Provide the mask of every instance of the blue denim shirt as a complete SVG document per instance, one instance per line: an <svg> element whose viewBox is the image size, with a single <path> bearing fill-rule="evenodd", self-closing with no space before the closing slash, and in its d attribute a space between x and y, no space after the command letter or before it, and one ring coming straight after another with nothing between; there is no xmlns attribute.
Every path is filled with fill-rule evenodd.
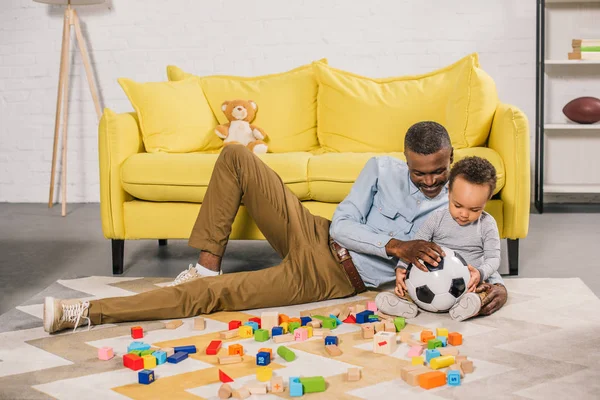
<svg viewBox="0 0 600 400"><path fill-rule="evenodd" d="M408 167L404 161L388 156L372 157L366 164L351 189L350 193L338 206L333 216L329 235L337 242L348 250L358 271L367 287L378 287L384 284L395 282L395 268L399 258L386 255L385 245L393 238L404 241L411 240L431 212L448 204L448 192L447 185L435 198L429 199L416 187L410 179Z"/></svg>

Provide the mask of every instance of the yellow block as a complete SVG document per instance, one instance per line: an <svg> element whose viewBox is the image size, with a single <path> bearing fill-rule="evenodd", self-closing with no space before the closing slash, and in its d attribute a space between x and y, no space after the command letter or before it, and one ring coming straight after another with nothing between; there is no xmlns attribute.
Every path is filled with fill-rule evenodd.
<svg viewBox="0 0 600 400"><path fill-rule="evenodd" d="M448 337L448 329L444 328L437 328L436 331L436 336L441 336Z"/></svg>
<svg viewBox="0 0 600 400"><path fill-rule="evenodd" d="M257 380L263 382L269 381L271 379L273 372L271 368L266 366L262 366L264 367L258 367L256 373Z"/></svg>
<svg viewBox="0 0 600 400"><path fill-rule="evenodd" d="M306 326L305 327L308 333L308 338L312 337L313 335L313 327L308 325Z"/></svg>
<svg viewBox="0 0 600 400"><path fill-rule="evenodd" d="M424 357L420 356L416 356L412 357L412 364L413 366L417 366L424 365Z"/></svg>
<svg viewBox="0 0 600 400"><path fill-rule="evenodd" d="M453 364L454 364L454 357L452 356L439 356L441 357L436 357L430 360L430 368L434 369L435 370L442 368L448 367Z"/></svg>
<svg viewBox="0 0 600 400"><path fill-rule="evenodd" d="M156 358L152 355L146 355L142 357L144 365L144 369L150 369L155 368L157 364L156 362Z"/></svg>
<svg viewBox="0 0 600 400"><path fill-rule="evenodd" d="M238 327L239 335L242 338L248 338L253 337L253 331L251 326L247 326L246 325Z"/></svg>
<svg viewBox="0 0 600 400"><path fill-rule="evenodd" d="M289 329L288 331L288 323L286 322L284 322L279 325L280 326L283 328L283 334L284 334L288 333Z"/></svg>

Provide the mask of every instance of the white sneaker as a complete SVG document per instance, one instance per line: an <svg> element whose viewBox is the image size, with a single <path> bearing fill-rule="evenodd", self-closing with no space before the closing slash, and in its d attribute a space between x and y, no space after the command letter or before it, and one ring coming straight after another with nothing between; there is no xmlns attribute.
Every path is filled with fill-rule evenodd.
<svg viewBox="0 0 600 400"><path fill-rule="evenodd" d="M399 297L395 294L391 292L381 292L376 296L375 301L377 308L385 314L407 318L413 318L417 316L418 312L418 306L415 304Z"/></svg>
<svg viewBox="0 0 600 400"><path fill-rule="evenodd" d="M53 333L68 328L74 328L73 333L80 326L88 325L88 331L91 325L89 317L89 302L76 299L68 300L61 300L46 296L44 304L43 320L44 330L49 333Z"/></svg>
<svg viewBox="0 0 600 400"><path fill-rule="evenodd" d="M170 287L175 286L194 280L203 277L197 271L194 265L190 263L188 269L181 272L175 279L175 280L168 285L166 285Z"/></svg>
<svg viewBox="0 0 600 400"><path fill-rule="evenodd" d="M476 316L479 312L481 308L482 303L480 297L475 293L471 292L463 295L457 303L449 310L449 314L453 320L459 321L463 321L469 318Z"/></svg>

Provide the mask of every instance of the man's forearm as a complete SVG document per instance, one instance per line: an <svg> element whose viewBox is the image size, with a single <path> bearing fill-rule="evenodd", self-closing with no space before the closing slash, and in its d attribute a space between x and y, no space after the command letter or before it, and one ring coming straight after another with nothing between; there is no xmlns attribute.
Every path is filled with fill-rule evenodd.
<svg viewBox="0 0 600 400"><path fill-rule="evenodd" d="M386 251L386 245L390 240L389 236L373 232L361 224L350 220L339 221L333 226L330 233L332 238L339 244L347 249L357 252L374 255L387 259L391 258Z"/></svg>

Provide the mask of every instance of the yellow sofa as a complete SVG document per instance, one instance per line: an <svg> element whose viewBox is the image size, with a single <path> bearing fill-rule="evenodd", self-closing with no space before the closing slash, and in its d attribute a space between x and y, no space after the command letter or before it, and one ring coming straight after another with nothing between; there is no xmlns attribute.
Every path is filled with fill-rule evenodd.
<svg viewBox="0 0 600 400"><path fill-rule="evenodd" d="M476 54L472 54L445 68L424 75L381 79L371 79L330 67L322 60L285 73L252 78L230 77L195 77L175 67L168 67L169 85L196 80L213 112L213 122L202 122L211 126L224 121L219 109L224 99L243 98L253 99L260 107L255 123L270 134L270 153L261 156L262 160L276 171L287 185L312 213L330 218L339 202L344 199L368 158L378 155L388 155L403 159L403 137L409 125L420 120L436 120L448 128L455 151L455 162L470 154L485 157L496 167L498 175L496 193L485 209L496 218L501 237L509 239L509 265L511 275L518 272L518 239L527 236L530 198L529 128L525 115L517 108L498 101L493 81L480 68ZM211 127L205 134L206 138L191 151L166 151L150 146L147 139L149 120L135 103L136 112L118 114L105 108L99 127L99 149L102 227L105 237L112 240L114 275L123 273L124 240L159 239L159 243L166 244L166 239L187 239L200 209L220 147L212 138ZM242 206L234 224L231 239L265 239Z"/></svg>

